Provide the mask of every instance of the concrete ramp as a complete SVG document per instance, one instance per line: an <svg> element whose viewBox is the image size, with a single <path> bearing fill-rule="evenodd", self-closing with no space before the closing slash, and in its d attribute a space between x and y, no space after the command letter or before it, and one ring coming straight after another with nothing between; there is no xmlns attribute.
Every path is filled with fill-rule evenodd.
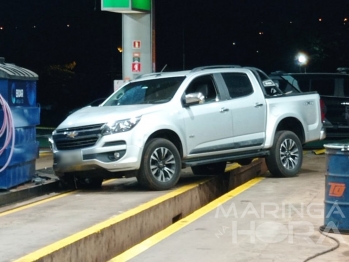
<svg viewBox="0 0 349 262"><path fill-rule="evenodd" d="M86 262L93 261L107 261L162 230L212 201L222 195L250 180L256 177L263 175L267 170L264 159L258 159L249 165L236 168L227 172L223 175L204 179L200 182L187 185L182 187L154 200L102 222L43 248L17 260L18 261L82 261Z"/></svg>

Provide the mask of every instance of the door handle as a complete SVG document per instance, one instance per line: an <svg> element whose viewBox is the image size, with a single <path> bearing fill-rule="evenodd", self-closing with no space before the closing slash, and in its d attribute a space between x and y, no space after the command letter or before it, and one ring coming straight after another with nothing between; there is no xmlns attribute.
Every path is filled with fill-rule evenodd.
<svg viewBox="0 0 349 262"><path fill-rule="evenodd" d="M255 107L257 108L258 107L262 107L264 105L261 103L257 103L259 102L255 103Z"/></svg>
<svg viewBox="0 0 349 262"><path fill-rule="evenodd" d="M227 108L223 108L225 107L221 108L220 112L222 112L220 113L226 112L230 110Z"/></svg>

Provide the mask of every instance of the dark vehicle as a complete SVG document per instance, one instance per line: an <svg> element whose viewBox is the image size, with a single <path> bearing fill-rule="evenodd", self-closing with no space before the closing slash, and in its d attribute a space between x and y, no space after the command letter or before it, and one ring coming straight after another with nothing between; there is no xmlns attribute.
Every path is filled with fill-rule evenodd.
<svg viewBox="0 0 349 262"><path fill-rule="evenodd" d="M292 86L302 92L317 91L319 94L323 103L325 115L324 125L327 132L327 138L349 138L349 76L348 72L349 68L338 68L338 73L286 73L279 71L271 73L270 78L274 80L274 82L278 83L280 89L287 93L287 87Z"/></svg>

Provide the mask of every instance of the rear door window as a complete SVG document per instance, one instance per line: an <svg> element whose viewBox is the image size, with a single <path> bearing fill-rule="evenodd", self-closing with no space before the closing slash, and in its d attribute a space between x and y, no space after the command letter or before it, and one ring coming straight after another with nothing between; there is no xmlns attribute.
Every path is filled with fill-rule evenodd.
<svg viewBox="0 0 349 262"><path fill-rule="evenodd" d="M229 92L229 94L231 98L235 98L249 95L253 93L253 88L251 83L247 75L243 73L222 73L222 76L225 82Z"/></svg>

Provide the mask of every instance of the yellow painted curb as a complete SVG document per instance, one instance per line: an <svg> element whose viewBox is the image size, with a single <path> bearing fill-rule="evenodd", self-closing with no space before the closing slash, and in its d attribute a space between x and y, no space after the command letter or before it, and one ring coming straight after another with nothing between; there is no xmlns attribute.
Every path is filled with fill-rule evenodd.
<svg viewBox="0 0 349 262"><path fill-rule="evenodd" d="M313 150L313 153L317 155L324 154L325 153L325 149L319 149L317 150Z"/></svg>
<svg viewBox="0 0 349 262"><path fill-rule="evenodd" d="M140 254L169 236L183 228L209 212L243 192L248 189L255 185L264 179L262 176L257 178L253 179L238 187L220 197L201 208L184 218L175 223L163 230L149 238L138 244L126 251L110 260L108 262L122 262L127 261Z"/></svg>
<svg viewBox="0 0 349 262"><path fill-rule="evenodd" d="M68 237L51 244L14 261L17 262L29 262L38 260L48 255L69 245L93 234L98 233L114 224L133 216L158 204L183 193L204 183L210 179L204 179L199 182L193 183L179 188L171 192L146 203L109 219L99 223L86 229L72 235Z"/></svg>

